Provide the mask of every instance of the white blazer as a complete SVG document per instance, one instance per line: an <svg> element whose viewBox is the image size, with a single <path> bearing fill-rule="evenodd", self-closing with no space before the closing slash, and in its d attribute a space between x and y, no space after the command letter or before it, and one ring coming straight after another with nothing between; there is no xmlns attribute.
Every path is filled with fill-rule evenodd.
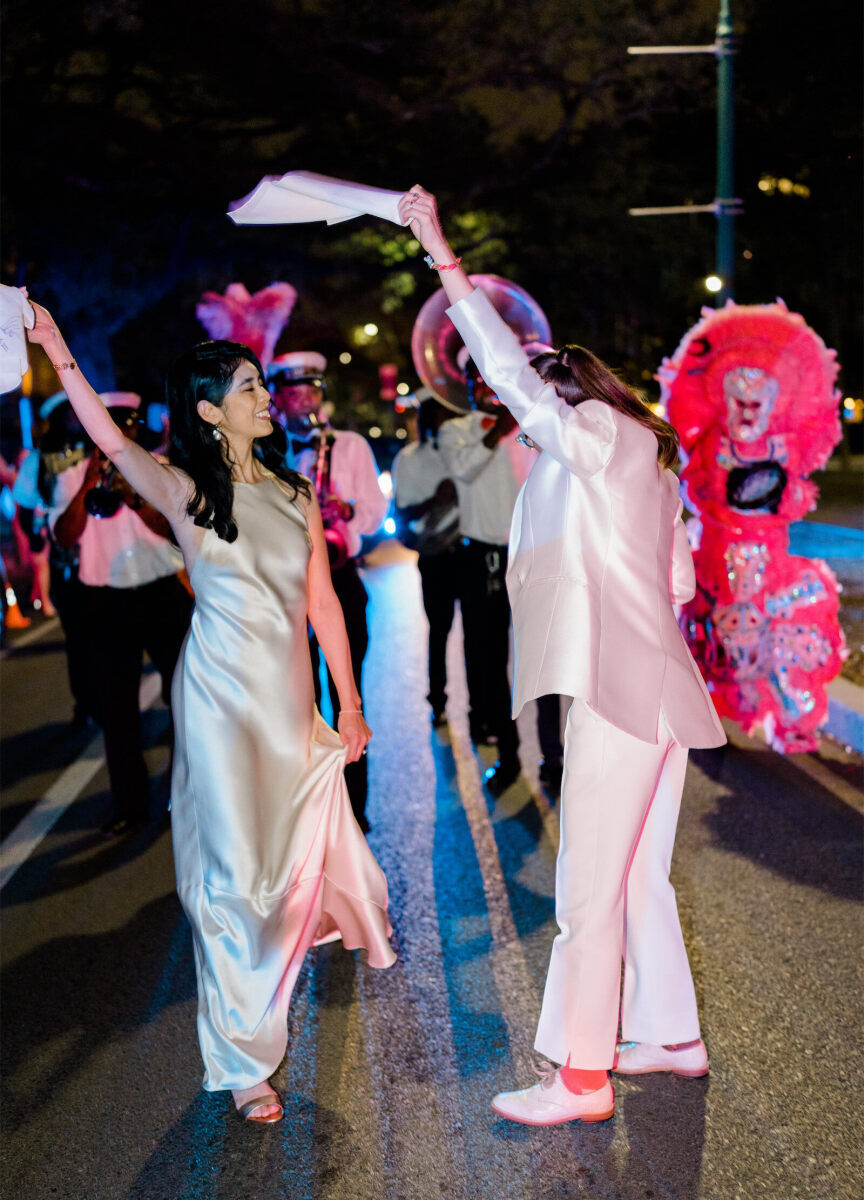
<svg viewBox="0 0 864 1200"><path fill-rule="evenodd" d="M517 339L481 291L477 291L447 310L485 381L513 413L525 433L542 448L518 497L511 526L507 580L513 615L516 652L513 698L514 716L529 699L554 692L582 699L605 719L643 741L657 744L661 709L676 741L686 747L713 747L727 741L705 684L679 629L672 604L688 601L695 594L695 574L681 514L677 476L657 464L657 441L650 429L594 398L570 407L536 374Z"/></svg>

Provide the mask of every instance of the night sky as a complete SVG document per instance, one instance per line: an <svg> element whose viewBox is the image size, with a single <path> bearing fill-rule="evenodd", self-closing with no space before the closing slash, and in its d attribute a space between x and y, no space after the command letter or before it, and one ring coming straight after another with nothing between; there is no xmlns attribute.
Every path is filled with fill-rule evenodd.
<svg viewBox="0 0 864 1200"><path fill-rule="evenodd" d="M548 312L554 339L585 342L652 393L654 372L710 299L702 281L714 268L715 220L709 215L640 219L627 216L630 205L709 203L715 196L715 64L712 57L628 58L627 44L713 42L717 0L544 0L519 6L490 0L416 4L357 2L90 0L48 6L9 0L4 6L4 282L22 284L56 313L76 355L99 388L131 388L155 400L165 367L181 349L205 336L193 313L200 293L240 279L252 292L278 278L294 284L301 296L278 350L315 346L334 359L342 349L355 353L336 394L366 396L359 423L376 416L377 363L391 360L414 387L409 344L415 314L436 283L401 231L379 222L240 229L224 217L229 202L249 192L263 174L303 168L401 190L418 181L434 191L468 270L497 272L524 285ZM860 33L855 5L732 1L740 52L736 60L736 190L746 209L736 226L736 300L747 303L784 298L841 354L843 391L860 394ZM380 336L359 350L352 339L355 326L376 322ZM45 395L56 386L48 371L37 369L33 391Z"/></svg>

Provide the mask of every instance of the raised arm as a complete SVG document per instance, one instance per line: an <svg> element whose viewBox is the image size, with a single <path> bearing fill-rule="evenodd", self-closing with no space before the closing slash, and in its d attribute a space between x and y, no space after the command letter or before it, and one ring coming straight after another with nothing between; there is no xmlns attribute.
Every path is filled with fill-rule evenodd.
<svg viewBox="0 0 864 1200"><path fill-rule="evenodd" d="M34 328L28 331L28 340L42 346L51 362L82 425L98 447L114 464L134 490L176 527L187 519L186 508L190 487L189 482L181 472L161 464L147 451L125 436L116 425L99 397L78 368L55 322L45 308L33 303L36 320Z"/></svg>
<svg viewBox="0 0 864 1200"><path fill-rule="evenodd" d="M447 311L484 379L516 419L520 426L536 443L576 474L589 477L604 468L613 454L617 431L611 408L601 401L588 400L574 407L562 400L551 384L543 384L516 337L481 291L475 289L458 263L442 231L434 197L417 186L400 199L400 214L433 260L451 307Z"/></svg>

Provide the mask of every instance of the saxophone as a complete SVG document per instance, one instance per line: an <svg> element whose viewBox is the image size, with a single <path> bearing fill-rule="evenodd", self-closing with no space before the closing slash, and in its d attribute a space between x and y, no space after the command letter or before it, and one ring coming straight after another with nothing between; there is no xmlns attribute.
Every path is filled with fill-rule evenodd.
<svg viewBox="0 0 864 1200"><path fill-rule="evenodd" d="M344 526L344 522L335 510L330 482L330 462L333 444L325 429L319 432L316 462L313 477L313 483L323 520L325 541L327 545L329 563L331 570L344 566L350 557Z"/></svg>

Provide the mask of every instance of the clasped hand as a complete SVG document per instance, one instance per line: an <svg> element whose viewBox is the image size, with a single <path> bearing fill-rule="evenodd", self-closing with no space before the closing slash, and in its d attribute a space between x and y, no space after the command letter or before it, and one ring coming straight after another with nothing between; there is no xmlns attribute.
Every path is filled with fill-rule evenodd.
<svg viewBox="0 0 864 1200"><path fill-rule="evenodd" d="M352 518L354 510L350 503L341 499L337 494L333 493L324 498L320 505L322 519L326 525L336 522L347 522Z"/></svg>
<svg viewBox="0 0 864 1200"><path fill-rule="evenodd" d="M339 714L337 721L337 731L347 751L346 758L347 763L356 762L365 753L365 749L372 736L372 732L366 723L362 713L342 710Z"/></svg>

